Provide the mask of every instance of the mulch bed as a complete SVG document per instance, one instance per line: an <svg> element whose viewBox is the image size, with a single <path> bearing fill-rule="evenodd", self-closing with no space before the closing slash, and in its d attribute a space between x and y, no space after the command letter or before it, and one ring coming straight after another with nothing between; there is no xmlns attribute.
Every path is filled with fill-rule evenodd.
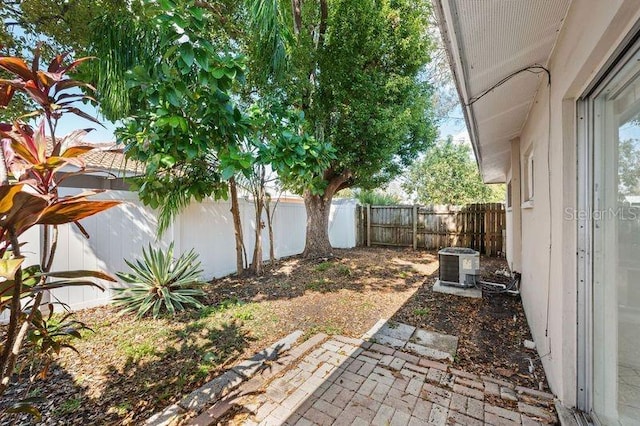
<svg viewBox="0 0 640 426"><path fill-rule="evenodd" d="M426 329L457 336L459 337L458 349L454 364L457 368L478 374L496 377L527 387L549 391L541 361L536 351L526 349L523 345L524 340L532 340L522 304L519 296L483 294L483 299L472 299L433 292L432 288L437 278L437 273L426 278L423 285L395 314L392 319ZM499 258L490 258L482 257L481 263L482 280L506 284L510 279L494 272L508 268L506 260Z"/></svg>
<svg viewBox="0 0 640 426"><path fill-rule="evenodd" d="M155 412L171 404L242 359L298 329L302 329L307 337L319 332L359 337L381 318L388 318L443 333L456 335L460 338L455 366L469 371L504 378L529 387L547 386L536 352L523 349L522 340L531 339L519 298L508 296L493 296L475 300L431 292L431 287L437 275L437 257L436 252L378 248L360 248L351 250L335 250L336 258L324 260L307 260L295 257L279 261L260 277L229 277L216 280L206 287L208 308L205 312L185 313L175 318L145 319L136 321L130 316L119 317L111 306L81 311L76 316L96 331L74 344L81 355L66 350L51 368L47 381L37 381L27 387L22 385L3 396L0 407L16 400L19 395L45 396L47 402L39 407L44 415L43 424L139 424ZM507 265L503 259L481 259L484 280L497 281L492 272ZM6 424L15 419L0 419L0 424ZM530 374L530 358L534 368Z"/></svg>

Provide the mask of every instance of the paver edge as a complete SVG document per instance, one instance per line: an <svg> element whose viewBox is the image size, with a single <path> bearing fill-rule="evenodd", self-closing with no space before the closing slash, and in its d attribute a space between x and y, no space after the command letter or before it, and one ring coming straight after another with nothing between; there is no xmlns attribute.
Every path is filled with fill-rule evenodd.
<svg viewBox="0 0 640 426"><path fill-rule="evenodd" d="M211 404L211 401L206 401L195 406L191 407L187 410L180 404L184 401L193 399L195 395L208 389L212 383L220 380L220 378L230 373L237 375L241 380L238 382L234 380L230 380L220 388L218 399L237 387L250 378L250 377L237 373L233 368L223 374L213 379L184 397L177 403L173 404L161 411L154 414L145 421L145 424L151 426L165 426L170 424L175 420L189 412L194 411L201 412L205 405ZM262 352L282 346L284 348L283 352L289 351L295 342L304 334L302 330L296 330L268 347L256 353L251 358L255 357Z"/></svg>

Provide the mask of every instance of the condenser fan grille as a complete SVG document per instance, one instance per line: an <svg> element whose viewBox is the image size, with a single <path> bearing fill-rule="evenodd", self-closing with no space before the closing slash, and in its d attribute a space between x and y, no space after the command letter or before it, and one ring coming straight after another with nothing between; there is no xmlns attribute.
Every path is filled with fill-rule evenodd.
<svg viewBox="0 0 640 426"><path fill-rule="evenodd" d="M450 255L440 254L440 281L459 282L459 257L455 255Z"/></svg>

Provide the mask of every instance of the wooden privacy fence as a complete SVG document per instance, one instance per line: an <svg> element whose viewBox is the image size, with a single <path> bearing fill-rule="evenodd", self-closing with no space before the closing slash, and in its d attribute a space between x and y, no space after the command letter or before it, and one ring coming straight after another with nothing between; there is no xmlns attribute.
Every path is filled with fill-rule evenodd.
<svg viewBox="0 0 640 426"><path fill-rule="evenodd" d="M421 206L415 205L379 206L358 206L357 214L358 244L362 246L382 245L432 249L438 249L451 246L468 247L490 256L502 255L504 251L504 236L506 223L505 210L503 203L488 203L484 204L471 204L463 206Z"/></svg>

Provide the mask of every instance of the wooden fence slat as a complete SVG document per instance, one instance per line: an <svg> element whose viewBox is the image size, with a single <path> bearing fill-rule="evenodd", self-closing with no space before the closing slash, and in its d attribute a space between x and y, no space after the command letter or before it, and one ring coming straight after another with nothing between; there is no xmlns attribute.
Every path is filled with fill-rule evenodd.
<svg viewBox="0 0 640 426"><path fill-rule="evenodd" d="M448 246L459 246L471 248L485 254L493 256L504 253L504 235L506 219L506 212L502 203L479 204L475 203L463 206L419 206L415 205L383 206L370 206L360 207L357 215L359 222L358 227L360 244L369 246L376 245L419 247L430 249L437 249Z"/></svg>
<svg viewBox="0 0 640 426"><path fill-rule="evenodd" d="M367 221L366 226L367 224L366 234L367 240L366 238L367 244L367 246L371 246L371 218L371 212L372 210L371 205L367 205Z"/></svg>

